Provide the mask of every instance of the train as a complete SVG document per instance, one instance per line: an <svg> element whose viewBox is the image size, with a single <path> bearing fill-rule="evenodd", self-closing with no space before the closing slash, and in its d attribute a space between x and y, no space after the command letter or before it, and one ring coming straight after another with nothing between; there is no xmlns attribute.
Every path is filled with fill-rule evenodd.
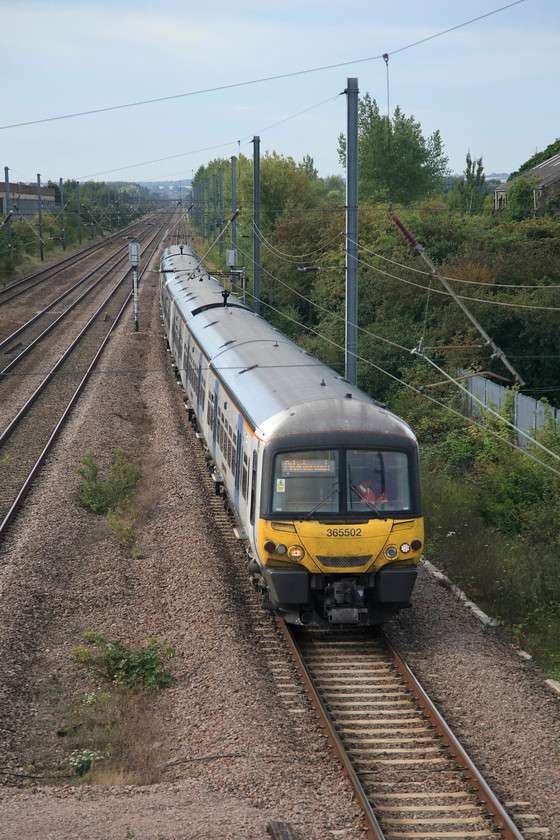
<svg viewBox="0 0 560 840"><path fill-rule="evenodd" d="M385 623L402 608L409 607L424 543L418 443L411 426L298 345L246 305L243 300L204 267L194 251L186 245L174 245L163 250L160 269L160 301L167 344L189 416L204 446L216 489L234 515L237 537L245 542L250 580L261 596L263 607L294 625L325 628L367 627Z"/></svg>

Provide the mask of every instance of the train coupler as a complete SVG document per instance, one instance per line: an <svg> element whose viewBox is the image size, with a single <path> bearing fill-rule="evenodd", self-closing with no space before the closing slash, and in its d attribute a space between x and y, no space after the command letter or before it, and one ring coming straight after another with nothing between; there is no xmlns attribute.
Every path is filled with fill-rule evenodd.
<svg viewBox="0 0 560 840"><path fill-rule="evenodd" d="M328 585L325 590L324 601L324 613L330 625L360 625L368 612L364 604L364 589L357 586L354 580L348 579L334 582Z"/></svg>

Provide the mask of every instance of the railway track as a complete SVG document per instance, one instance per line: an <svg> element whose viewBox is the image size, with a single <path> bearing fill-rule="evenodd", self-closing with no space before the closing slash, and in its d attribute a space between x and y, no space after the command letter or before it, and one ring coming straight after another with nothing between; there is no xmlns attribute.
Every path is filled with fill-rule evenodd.
<svg viewBox="0 0 560 840"><path fill-rule="evenodd" d="M305 714L304 692L319 718L320 726L348 776L363 814L366 836L372 840L526 840L550 837L548 829L540 827L538 815L532 813L530 801L501 804L431 701L382 630L300 630L268 615L260 606L259 599L247 582L246 566L243 558L238 565L236 584L243 588L248 613L277 685L279 696L295 720ZM227 510L209 475L208 488L212 495L211 512L235 555L241 554ZM277 824L270 833L278 832L286 840L300 836L289 825Z"/></svg>
<svg viewBox="0 0 560 840"><path fill-rule="evenodd" d="M39 310L30 318L8 334L0 337L0 354L8 363L0 362L0 376L7 374L16 366L21 357L21 350L27 351L31 349L37 337L43 337L102 283L111 270L128 259L128 247L126 243L118 247L100 261L90 265L90 259L84 274L75 280L75 270L85 257L92 256L89 252L84 256L81 252L65 260L63 266L57 270L57 266L52 266L42 274L32 285L19 290L14 296L31 298L31 307L36 299L37 291L41 291L44 296L41 301ZM153 226L138 226L136 235L141 242L153 232ZM46 281L57 280L56 286L49 286ZM66 272L70 272L70 279L61 276ZM6 305L9 301L0 301L0 305ZM40 290L34 291L36 286L40 286Z"/></svg>
<svg viewBox="0 0 560 840"><path fill-rule="evenodd" d="M112 332L120 321L132 296L129 280L128 264L125 270L121 269L116 279L111 280L109 291L104 291L101 301L73 335L70 341L46 375L41 375L39 384L7 422L0 434L0 464L2 468L2 489L0 493L0 538L13 520L72 408L92 373ZM151 240L144 245L143 265L138 278L147 270L152 257L158 249L166 226L165 222L154 231Z"/></svg>
<svg viewBox="0 0 560 840"><path fill-rule="evenodd" d="M68 268L73 269L78 263L110 245L122 239L123 235L134 236L136 232L144 230L146 226L145 220L135 223L124 230L116 232L58 260L54 264L44 266L32 272L19 277L11 281L7 281L0 286L0 306L5 305L48 281L61 276Z"/></svg>
<svg viewBox="0 0 560 840"><path fill-rule="evenodd" d="M383 633L336 631L299 633L285 625L282 630L313 703L329 733L329 740L348 772L365 813L370 836L379 840L450 838L458 839L502 837L506 840L521 840L522 834L481 776L398 654Z"/></svg>

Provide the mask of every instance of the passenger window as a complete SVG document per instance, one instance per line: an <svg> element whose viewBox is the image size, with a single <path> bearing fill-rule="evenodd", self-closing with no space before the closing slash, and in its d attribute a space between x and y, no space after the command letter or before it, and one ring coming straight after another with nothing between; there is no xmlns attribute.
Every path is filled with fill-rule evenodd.
<svg viewBox="0 0 560 840"><path fill-rule="evenodd" d="M258 459L257 452L253 451L252 459L251 482L251 487L250 491L251 495L250 508L250 523L253 524L254 522L257 484L257 471Z"/></svg>
<svg viewBox="0 0 560 840"><path fill-rule="evenodd" d="M243 453L242 478L242 495L245 500L247 500L248 484L248 457L246 453Z"/></svg>

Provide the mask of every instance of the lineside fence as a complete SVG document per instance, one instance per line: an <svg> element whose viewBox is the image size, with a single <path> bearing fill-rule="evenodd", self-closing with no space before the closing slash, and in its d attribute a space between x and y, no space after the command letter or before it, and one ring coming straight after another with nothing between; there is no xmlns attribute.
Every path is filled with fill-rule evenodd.
<svg viewBox="0 0 560 840"><path fill-rule="evenodd" d="M473 397L478 398L484 405L492 408L497 411L502 411L507 395L513 398L514 425L533 437L537 429L546 422L546 413L551 412L552 418L557 425L560 421L560 409L553 408L540 401L515 392L513 394L508 389L481 376L472 376L461 383L469 391L468 404L468 410L471 416L479 418L482 416L482 410ZM527 439L526 435L520 435L518 442L520 447L525 448L527 444ZM468 370L462 372L468 375Z"/></svg>

